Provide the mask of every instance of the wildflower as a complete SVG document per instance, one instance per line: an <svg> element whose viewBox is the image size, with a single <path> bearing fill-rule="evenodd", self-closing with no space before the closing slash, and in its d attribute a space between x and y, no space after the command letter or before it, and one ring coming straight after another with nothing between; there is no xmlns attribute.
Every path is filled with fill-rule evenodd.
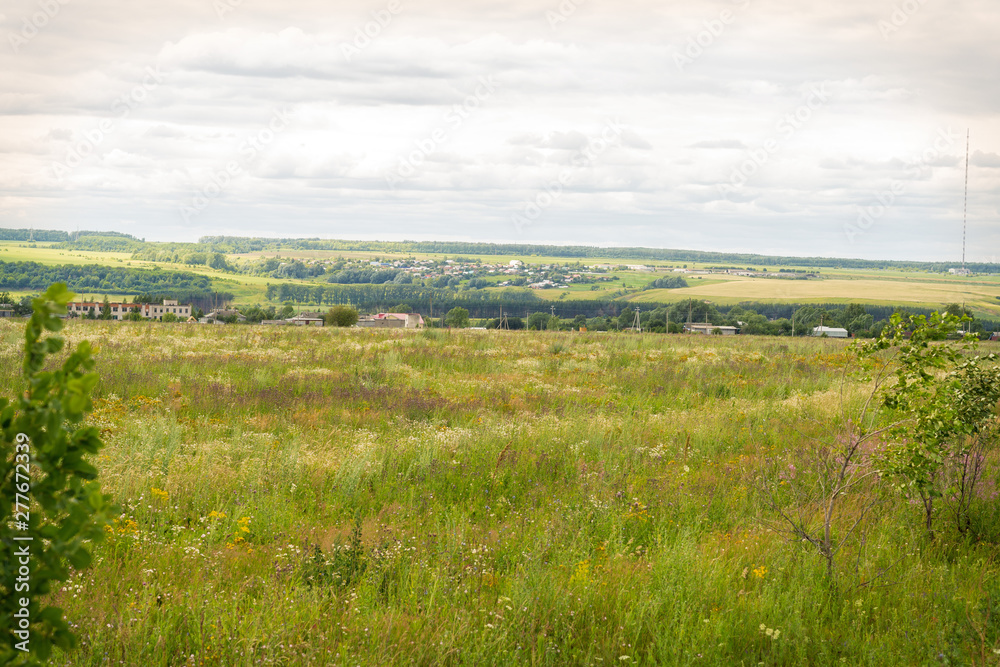
<svg viewBox="0 0 1000 667"><path fill-rule="evenodd" d="M752 571L755 576L761 579L763 579L768 572L768 568L762 565Z"/></svg>
<svg viewBox="0 0 1000 667"><path fill-rule="evenodd" d="M218 512L213 510L209 513L208 518L211 519L215 518L222 519L226 518L226 514L223 512Z"/></svg>

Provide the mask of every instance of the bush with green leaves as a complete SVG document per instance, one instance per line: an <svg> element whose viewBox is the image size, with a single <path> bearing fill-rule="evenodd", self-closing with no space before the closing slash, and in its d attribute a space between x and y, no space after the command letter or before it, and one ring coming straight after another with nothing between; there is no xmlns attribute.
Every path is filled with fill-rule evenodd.
<svg viewBox="0 0 1000 667"><path fill-rule="evenodd" d="M468 310L461 307L455 307L449 310L445 318L445 322L449 327L456 328L465 328L469 326L470 319Z"/></svg>
<svg viewBox="0 0 1000 667"><path fill-rule="evenodd" d="M33 301L33 313L26 325L23 370L24 390L18 387L13 400L0 396L0 438L4 450L0 462L0 488L4 497L0 505L0 629L0 665L23 659L28 648L27 659L47 660L53 645L70 649L77 643L59 607L43 606L55 583L67 579L70 567L81 570L91 563L91 544L102 539L112 508L96 481L97 469L86 460L103 446L96 428L78 426L86 413L92 409L90 394L97 382L91 346L85 340L53 371L46 358L61 351L65 340L54 333L62 329L66 305L74 295L59 282ZM27 600L29 642L11 632L16 627L14 614L23 610L22 600ZM27 514L14 515L15 492L30 498ZM19 573L24 545L30 550L29 575ZM31 541L15 541L15 537L32 537Z"/></svg>
<svg viewBox="0 0 1000 667"><path fill-rule="evenodd" d="M324 317L326 326L349 327L354 326L357 322L359 316L357 310L351 306L342 305L338 305L331 308Z"/></svg>
<svg viewBox="0 0 1000 667"><path fill-rule="evenodd" d="M954 494L955 489L949 489L948 466L959 463L967 467L972 446L981 447L986 442L977 435L993 432L987 427L996 419L997 403L1000 398L1000 372L996 371L996 355L972 355L975 335L967 334L955 338L962 322L968 320L949 313L941 314L934 312L930 316L894 314L877 339L859 344L858 349L863 356L870 356L884 350L891 351L895 382L882 393L883 404L897 417L896 425L889 432L891 442L881 464L883 471L896 480L896 487L907 496L916 496L923 507L925 529L933 537L933 523L937 499Z"/></svg>

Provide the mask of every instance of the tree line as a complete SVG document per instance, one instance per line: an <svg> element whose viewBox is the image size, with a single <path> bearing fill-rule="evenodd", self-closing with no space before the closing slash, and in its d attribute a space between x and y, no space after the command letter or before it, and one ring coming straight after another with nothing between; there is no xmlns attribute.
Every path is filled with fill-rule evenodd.
<svg viewBox="0 0 1000 667"><path fill-rule="evenodd" d="M899 260L874 260L821 257L771 256L752 253L733 253L637 247L608 247L460 242L412 241L392 242L322 239L243 239L239 237L208 236L200 238L199 242L216 250L226 247L238 252L290 249L301 250L356 251L408 254L459 254L497 256L539 256L569 258L612 258L660 261L709 263L716 262L736 263L741 265L860 268L875 269L909 269L941 272L953 267L954 263ZM974 263L965 265L974 272L991 273L1000 271L1000 266L994 263Z"/></svg>
<svg viewBox="0 0 1000 667"><path fill-rule="evenodd" d="M52 283L65 282L71 290L78 292L116 292L130 294L175 292L181 290L211 291L211 282L208 277L188 272L95 265L45 265L31 261L8 262L0 261L0 289L33 289L44 290Z"/></svg>
<svg viewBox="0 0 1000 667"><path fill-rule="evenodd" d="M640 321L645 329L653 331L679 331L687 321L740 327L746 333L788 335L794 324L796 335L804 335L807 329L821 325L846 328L853 334L878 333L877 323L887 321L896 312L918 315L930 315L931 309L875 305L762 303L750 302L729 306L710 304L698 299L662 303L646 302L638 303L618 300L580 299L553 301L543 299L530 289L515 289L486 291L428 287L420 284L390 284L304 285L284 283L267 285L266 292L268 301L329 306L340 304L353 306L361 312L387 312L395 304L407 304L426 317L442 314L457 307L467 310L470 317L480 319L499 318L502 312L527 319L536 311L566 319L582 317L591 322L588 328L619 329L632 327L636 305L640 306ZM976 325L983 330L996 330L1000 323L990 320L976 320Z"/></svg>
<svg viewBox="0 0 1000 667"><path fill-rule="evenodd" d="M0 230L0 240L20 240L55 241L70 249L133 252L136 259L159 261L182 262L187 254L198 252L232 254L287 250L357 251L409 254L461 254L487 256L520 256L526 258L534 256L587 259L605 258L650 261L713 263L730 263L742 266L782 266L876 269L892 269L943 272L955 265L950 262L926 262L903 260L875 260L806 256L772 256L753 253L733 253L641 247L610 247L483 243L467 242L410 241L392 242L307 238L285 238L281 239L223 236L204 236L196 243L148 243L129 235L116 232L83 232L71 233L46 230ZM969 263L967 267L977 273L1000 273L1000 265L993 263Z"/></svg>

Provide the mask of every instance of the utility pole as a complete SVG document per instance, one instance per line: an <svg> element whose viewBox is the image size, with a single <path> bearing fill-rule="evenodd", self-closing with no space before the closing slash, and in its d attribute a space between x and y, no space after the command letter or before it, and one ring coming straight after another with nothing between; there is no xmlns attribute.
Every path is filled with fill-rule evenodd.
<svg viewBox="0 0 1000 667"><path fill-rule="evenodd" d="M632 329L633 328L639 333L641 333L640 306L636 306L635 311L635 316Z"/></svg>

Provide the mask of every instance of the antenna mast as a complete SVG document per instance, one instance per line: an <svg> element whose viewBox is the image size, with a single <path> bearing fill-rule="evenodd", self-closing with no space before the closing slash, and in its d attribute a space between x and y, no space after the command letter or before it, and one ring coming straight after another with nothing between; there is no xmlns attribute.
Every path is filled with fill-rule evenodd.
<svg viewBox="0 0 1000 667"><path fill-rule="evenodd" d="M965 192L963 216L963 236L962 263L963 275L965 275L966 267L966 246L967 224L967 211L968 189L969 155L969 138L970 130L967 128L967 149L965 171Z"/></svg>

